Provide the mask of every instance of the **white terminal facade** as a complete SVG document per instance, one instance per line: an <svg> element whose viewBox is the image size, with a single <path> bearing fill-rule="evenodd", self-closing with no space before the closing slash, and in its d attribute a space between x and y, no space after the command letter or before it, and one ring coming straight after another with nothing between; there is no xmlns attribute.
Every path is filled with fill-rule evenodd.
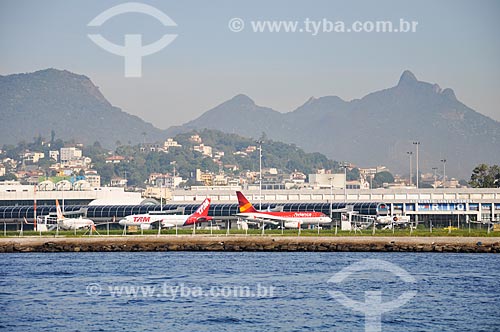
<svg viewBox="0 0 500 332"><path fill-rule="evenodd" d="M242 190L248 199L255 204L260 201L271 203L323 203L330 202L350 204L358 202L368 202L387 203L392 215L405 215L410 216L412 220L440 222L455 218L460 218L464 221L469 220L487 222L500 222L500 189L445 188L441 189L357 189L347 190L345 195L343 190L331 189L263 190L260 198L258 189L253 188L249 190ZM39 204L53 205L56 199L60 200L65 199L67 204L80 205L86 205L93 201L92 205L138 205L144 200L139 192L126 192L123 188L105 187L93 188L85 190L59 190L35 191L33 185L1 184L0 189L0 206L11 206L32 205L35 198ZM238 186L216 186L206 187L201 186L188 190L162 191L162 196L167 199L167 204L194 204L202 201L207 197L211 198L213 204L237 204L236 191L242 188Z"/></svg>
<svg viewBox="0 0 500 332"><path fill-rule="evenodd" d="M319 202L345 202L346 204L360 202L376 202L388 204L393 215L408 215L413 220L424 221L443 221L452 218L462 218L478 221L485 221L500 222L500 189L451 188L437 189L399 189L348 190L345 196L343 190L327 190L323 189L317 190L308 189L298 190L266 190L262 192L262 201L283 203L288 202L302 202L306 203ZM235 187L228 190L222 187L209 187L205 190L198 186L196 191L179 190L172 192L171 201L175 203L189 203L201 201L206 197L211 197L213 203L219 202L224 203L237 202ZM259 202L259 190L254 190L244 191L245 196L253 203Z"/></svg>

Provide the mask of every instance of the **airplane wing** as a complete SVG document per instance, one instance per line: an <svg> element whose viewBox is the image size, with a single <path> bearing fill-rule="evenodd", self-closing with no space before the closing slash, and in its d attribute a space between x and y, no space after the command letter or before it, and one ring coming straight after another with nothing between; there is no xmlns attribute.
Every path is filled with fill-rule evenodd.
<svg viewBox="0 0 500 332"><path fill-rule="evenodd" d="M207 222L213 220L213 218L208 216L204 216L202 217L198 217L196 220L197 223L203 222Z"/></svg>
<svg viewBox="0 0 500 332"><path fill-rule="evenodd" d="M113 224L117 224L119 223L115 221L111 221L109 222L95 223L94 226L97 226L95 227L102 225Z"/></svg>
<svg viewBox="0 0 500 332"><path fill-rule="evenodd" d="M277 225L279 224L279 221L285 221L285 219L283 218L272 216L263 215L255 216L250 216L246 214L242 213L244 214L237 214L235 215L241 217L244 219L251 222L262 223L262 222L270 224Z"/></svg>

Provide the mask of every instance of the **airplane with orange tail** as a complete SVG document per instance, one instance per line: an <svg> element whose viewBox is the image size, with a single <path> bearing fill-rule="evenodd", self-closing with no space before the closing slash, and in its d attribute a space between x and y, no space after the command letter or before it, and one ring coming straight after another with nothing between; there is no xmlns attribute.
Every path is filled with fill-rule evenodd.
<svg viewBox="0 0 500 332"><path fill-rule="evenodd" d="M298 228L302 225L319 225L331 223L332 219L321 212L308 211L304 212L283 212L263 211L259 211L253 207L253 206L241 192L237 191L236 193L238 198L239 208L239 213L235 215L241 217L249 221L267 223L277 225L281 222L284 228Z"/></svg>
<svg viewBox="0 0 500 332"><path fill-rule="evenodd" d="M93 221L89 219L80 217L78 218L67 218L64 216L60 206L58 200L56 200L56 204L57 222L60 228L64 230L76 230L85 228L95 230L95 225Z"/></svg>

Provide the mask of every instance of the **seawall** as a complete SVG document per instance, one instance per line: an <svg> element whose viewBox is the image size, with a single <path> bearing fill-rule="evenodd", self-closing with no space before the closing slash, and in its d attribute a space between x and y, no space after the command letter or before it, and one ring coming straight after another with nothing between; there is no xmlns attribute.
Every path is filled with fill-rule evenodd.
<svg viewBox="0 0 500 332"><path fill-rule="evenodd" d="M500 237L345 237L311 237L247 236L209 236L198 235L194 236L104 236L68 238L62 237L35 237L13 238L0 238L0 253L27 252L71 252L168 251L273 251L289 252L300 251L323 252L429 252L500 253Z"/></svg>

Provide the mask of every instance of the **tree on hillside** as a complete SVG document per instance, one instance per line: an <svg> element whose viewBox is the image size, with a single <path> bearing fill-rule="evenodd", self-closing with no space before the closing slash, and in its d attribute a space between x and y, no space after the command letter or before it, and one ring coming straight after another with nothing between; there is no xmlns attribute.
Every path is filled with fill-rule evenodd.
<svg viewBox="0 0 500 332"><path fill-rule="evenodd" d="M356 181L360 179L360 173L358 168L354 168L352 169L347 171L347 180L350 181Z"/></svg>
<svg viewBox="0 0 500 332"><path fill-rule="evenodd" d="M495 165L489 166L486 164L481 164L477 166L473 170L469 184L472 188L500 188L500 165Z"/></svg>
<svg viewBox="0 0 500 332"><path fill-rule="evenodd" d="M378 188L383 187L383 184L386 183L390 183L394 182L394 178L392 174L390 172L384 171L382 172L376 173L373 179L372 186L373 184L373 188Z"/></svg>

